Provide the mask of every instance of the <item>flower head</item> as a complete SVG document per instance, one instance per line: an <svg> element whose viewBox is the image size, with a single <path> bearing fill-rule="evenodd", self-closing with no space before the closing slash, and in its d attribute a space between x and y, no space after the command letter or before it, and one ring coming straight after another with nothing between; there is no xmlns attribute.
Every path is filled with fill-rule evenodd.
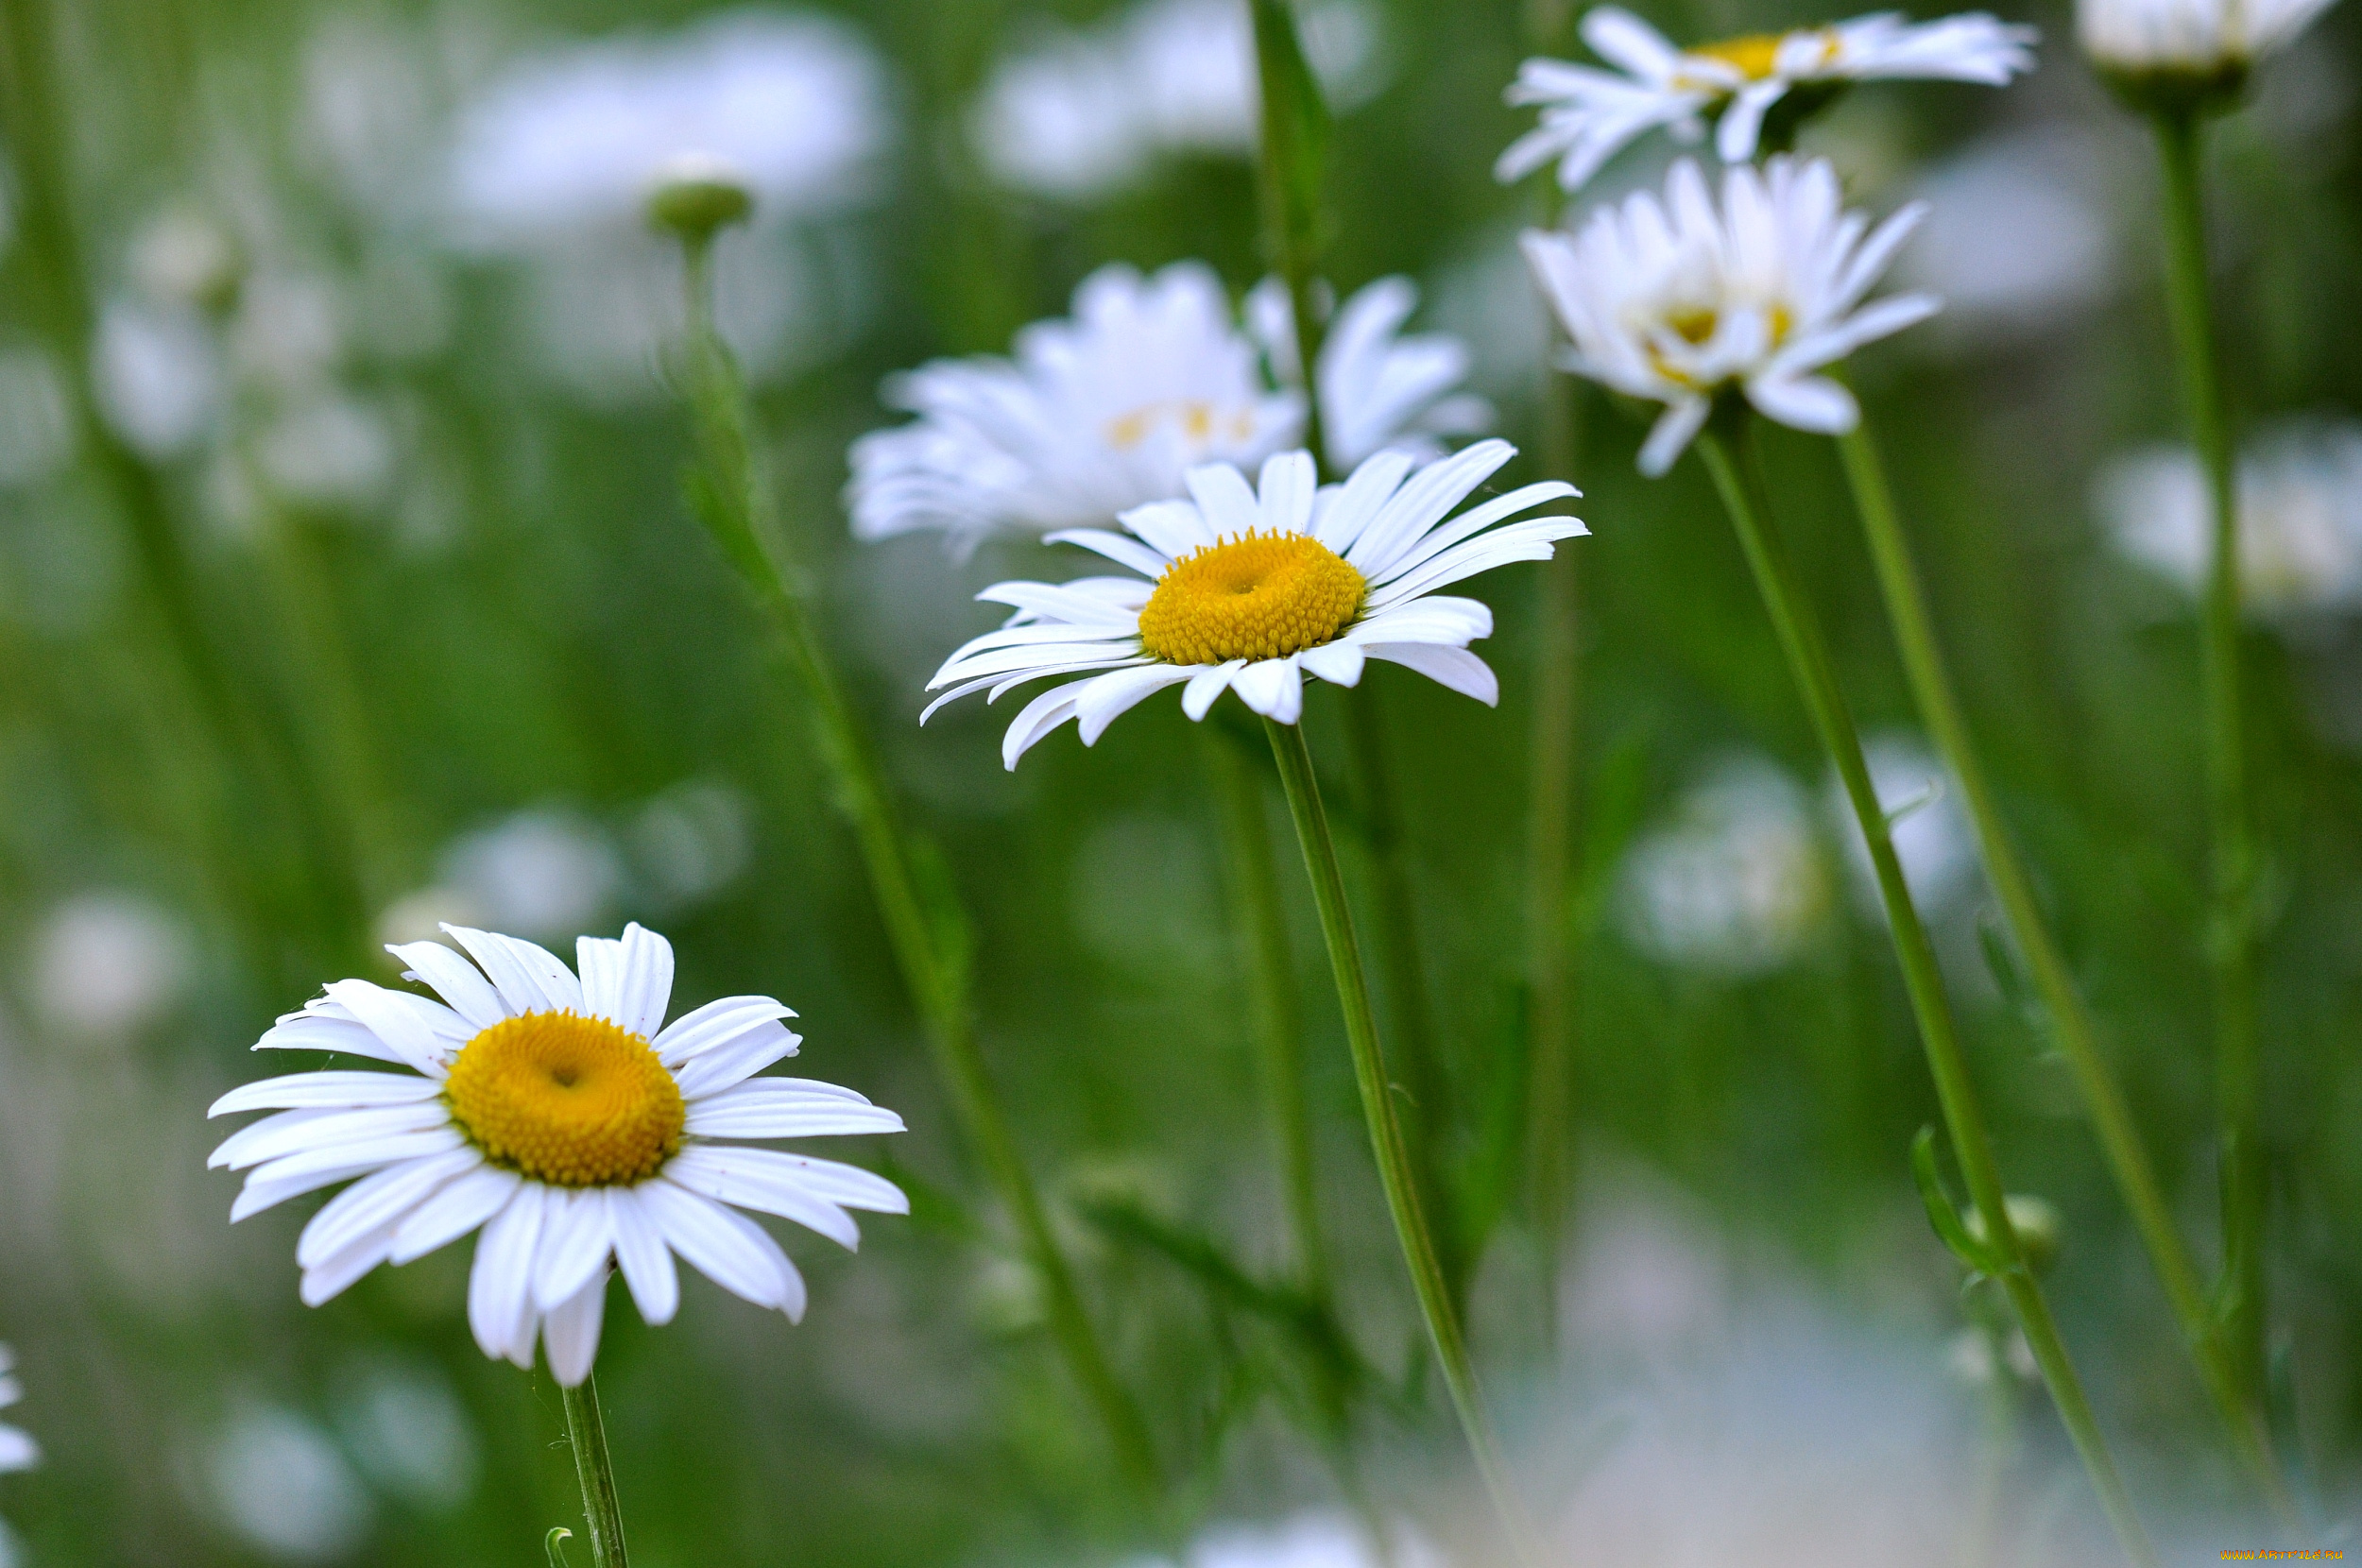
<svg viewBox="0 0 2362 1568"><path fill-rule="evenodd" d="M1576 233L1528 231L1523 242L1529 260L1573 344L1568 367L1622 393L1668 405L1640 452L1640 469L1651 476L1665 472L1704 422L1717 396L1738 391L1766 417L1808 431L1836 434L1853 428L1859 410L1847 389L1816 372L1862 346L1925 318L1940 307L1933 297L1918 293L1860 303L1925 209L1905 208L1870 231L1866 216L1843 211L1837 177L1826 161L1780 157L1759 171L1744 164L1725 170L1719 208L1693 160L1675 164L1663 200L1645 191L1595 212Z"/></svg>
<svg viewBox="0 0 2362 1568"><path fill-rule="evenodd" d="M1215 275L1200 263L1178 263L1147 277L1119 264L1093 272L1075 292L1072 318L1037 322L1018 334L1014 358L933 362L887 384L887 401L920 417L854 443L848 493L855 534L872 539L927 528L942 530L955 550L967 551L987 535L1106 524L1125 509L1180 496L1187 469L1217 460L1247 465L1302 440L1306 408L1283 302L1265 289L1251 298L1244 329ZM1343 468L1389 446L1433 455L1439 434L1465 432L1490 417L1477 401L1449 395L1466 370L1466 349L1443 334L1399 335L1417 295L1406 279L1381 279L1342 306L1316 367L1331 460Z"/></svg>
<svg viewBox="0 0 2362 1568"><path fill-rule="evenodd" d="M2143 102L2154 93L2193 96L2202 101L2234 94L2253 62L2288 43L2333 2L2329 0L2077 0L2079 40L2096 66L2116 85Z"/></svg>
<svg viewBox="0 0 2362 1568"><path fill-rule="evenodd" d="M1564 189L1578 190L1624 145L1661 125L1685 141L1697 141L1707 116L1717 117L1717 150L1731 163L1754 158L1766 115L1798 90L1831 89L1857 81L1891 78L1947 79L1998 86L2032 67L2035 31L1977 11L1915 25L1890 11L1818 27L1741 37L1684 51L1621 7L1589 10L1580 26L1583 41L1620 72L1543 59L1526 60L1506 96L1513 105L1542 105L1541 123L1505 151L1497 164L1497 178L1509 182L1555 159Z"/></svg>
<svg viewBox="0 0 2362 1568"><path fill-rule="evenodd" d="M1804 793L1792 777L1767 758L1740 758L1724 761L1682 798L1671 821L1644 834L1626 856L1619 876L1621 924L1637 947L1669 963L1737 976L1768 973L1800 957L1822 931L1834 898L1829 870Z"/></svg>
<svg viewBox="0 0 2362 1568"><path fill-rule="evenodd" d="M1183 477L1191 499L1159 502L1123 513L1121 532L1085 529L1053 535L1130 568L1132 575L994 585L977 597L1016 609L1010 622L962 646L929 683L944 692L925 711L988 687L993 698L1037 677L1074 676L1030 702L1009 727L1002 749L1006 766L1070 718L1090 745L1118 715L1159 689L1186 682L1182 708L1200 721L1226 688L1258 714L1291 724L1300 717L1305 674L1352 687L1371 656L1402 664L1488 704L1498 697L1495 675L1466 646L1493 629L1485 605L1434 590L1510 561L1549 559L1554 541L1587 532L1566 515L1505 520L1577 491L1558 481L1528 486L1446 520L1459 503L1515 453L1507 443L1487 440L1415 472L1409 454L1384 452L1361 466L1344 485L1319 486L1310 454L1298 451L1268 458L1257 487L1228 463L1194 467Z"/></svg>
<svg viewBox="0 0 2362 1568"><path fill-rule="evenodd" d="M2262 620L2282 621L2362 607L2362 426L2290 426L2269 434L2242 456L2237 477L2241 596L2248 610ZM2129 558L2168 578L2194 597L2201 593L2211 557L2212 507L2203 469L2188 448L2159 447L2130 453L2105 468L2096 486L2096 503L2114 543Z"/></svg>
<svg viewBox="0 0 2362 1568"><path fill-rule="evenodd" d="M28 1469L39 1463L40 1450L28 1435L12 1425L0 1423L0 1475ZM14 1355L8 1346L0 1343L0 1410L15 1406L22 1397L22 1389L14 1374Z"/></svg>
<svg viewBox="0 0 2362 1568"><path fill-rule="evenodd" d="M360 1177L308 1222L297 1246L303 1301L317 1306L383 1263L403 1264L481 1228L470 1283L470 1322L485 1353L530 1368L539 1340L561 1384L579 1385L596 1357L610 1257L648 1322L668 1322L678 1304L676 1253L731 1292L800 1321L806 1291L796 1267L766 1232L729 1204L788 1218L852 1248L859 1233L847 1209L907 1213L907 1201L892 1184L850 1165L736 1145L731 1140L900 1132L901 1119L849 1090L810 1080L754 1076L798 1049L789 1009L766 997L726 997L662 1025L673 980L673 952L662 937L631 924L620 941L580 938L577 973L534 943L456 926L443 928L476 962L435 941L389 946L441 1000L349 979L276 1025L255 1048L334 1051L386 1062L405 1071L317 1071L265 1080L223 1095L208 1114L276 1110L226 1140L208 1163L250 1172L231 1214L233 1221L321 1187Z"/></svg>

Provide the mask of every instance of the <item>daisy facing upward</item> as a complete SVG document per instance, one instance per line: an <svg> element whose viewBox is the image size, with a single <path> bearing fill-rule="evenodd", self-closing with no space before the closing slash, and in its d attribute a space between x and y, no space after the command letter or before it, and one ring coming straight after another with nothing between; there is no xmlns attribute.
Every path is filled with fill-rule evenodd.
<svg viewBox="0 0 2362 1568"><path fill-rule="evenodd" d="M1191 499L1156 503L1122 513L1120 532L1087 528L1053 535L1049 541L1079 544L1131 571L1129 575L993 585L977 597L1014 608L1010 622L962 646L929 684L944 692L922 714L987 688L994 698L1035 678L1071 676L1021 709L1003 740L1005 766L1070 719L1090 745L1120 714L1158 690L1181 684L1184 712L1200 721L1226 689L1258 713L1285 725L1298 722L1306 675L1353 687L1370 657L1399 663L1489 705L1498 696L1494 673L1466 645L1493 630L1486 605L1436 590L1510 561L1549 559L1555 542L1588 531L1567 515L1506 520L1578 491L1559 481L1530 485L1450 519L1451 511L1515 453L1507 443L1491 439L1413 473L1409 455L1386 452L1364 462L1343 485L1319 486L1310 453L1298 451L1266 460L1258 488L1229 463L1192 467L1184 477Z"/></svg>
<svg viewBox="0 0 2362 1568"><path fill-rule="evenodd" d="M1506 96L1511 105L1542 107L1540 124L1506 149L1496 166L1497 179L1509 183L1555 160L1559 183L1570 193L1583 185L1623 146L1662 126L1685 142L1698 141L1709 117L1717 121L1716 149L1725 162L1753 159L1768 115L1792 95L1791 108L1807 108L1804 94L1825 96L1852 82L1901 78L1954 80L1998 86L2033 66L2034 30L1977 11L1915 25L1894 12L1878 12L1818 27L1741 37L1682 50L1631 12L1611 5L1590 10L1580 25L1583 42L1617 70L1543 59L1526 60Z"/></svg>

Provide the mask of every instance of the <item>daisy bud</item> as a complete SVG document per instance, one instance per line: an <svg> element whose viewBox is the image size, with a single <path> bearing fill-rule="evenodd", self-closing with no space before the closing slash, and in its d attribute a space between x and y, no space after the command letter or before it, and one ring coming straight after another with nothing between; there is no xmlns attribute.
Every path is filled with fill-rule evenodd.
<svg viewBox="0 0 2362 1568"><path fill-rule="evenodd" d="M2292 41L2328 4L2330 0L2078 0L2078 36L2100 77L2129 106L2146 112L2182 113L2223 111L2234 105L2256 61Z"/></svg>
<svg viewBox="0 0 2362 1568"><path fill-rule="evenodd" d="M685 155L667 165L660 173L645 204L650 223L676 234L687 245L703 245L721 230L745 220L753 210L753 197L747 183L735 166L704 155Z"/></svg>

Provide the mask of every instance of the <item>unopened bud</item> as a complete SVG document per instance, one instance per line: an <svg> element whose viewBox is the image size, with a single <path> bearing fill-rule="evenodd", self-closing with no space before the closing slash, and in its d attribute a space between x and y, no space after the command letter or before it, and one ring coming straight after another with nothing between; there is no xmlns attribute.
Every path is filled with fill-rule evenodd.
<svg viewBox="0 0 2362 1568"><path fill-rule="evenodd" d="M753 208L753 195L744 176L734 166L706 155L687 155L673 162L662 171L652 189L646 208L651 222L691 244L704 244L722 229L747 219Z"/></svg>
<svg viewBox="0 0 2362 1568"><path fill-rule="evenodd" d="M2005 1201L2009 1221L2030 1270L2037 1274L2046 1273L2058 1257L2062 1243L2062 1224L2057 1209L2044 1199L2029 1195L2011 1194ZM1972 1208L1965 1217L1966 1228L1973 1238L1979 1242L1987 1241L1987 1233L1982 1215Z"/></svg>

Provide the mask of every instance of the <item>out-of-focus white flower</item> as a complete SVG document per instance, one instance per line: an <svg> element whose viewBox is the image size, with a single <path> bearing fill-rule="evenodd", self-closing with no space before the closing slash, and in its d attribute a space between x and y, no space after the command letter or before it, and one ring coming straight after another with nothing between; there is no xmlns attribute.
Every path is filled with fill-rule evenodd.
<svg viewBox="0 0 2362 1568"><path fill-rule="evenodd" d="M1250 154L1258 143L1259 104L1249 14L1244 0L1144 0L1088 30L1048 29L1032 46L1001 59L970 114L970 136L992 177L1010 187L1070 200L1089 199L1138 180L1160 156L1176 153ZM1347 109L1364 100L1380 85L1377 17L1358 0L1326 0L1304 9L1301 22L1307 57L1332 103Z"/></svg>
<svg viewBox="0 0 2362 1568"><path fill-rule="evenodd" d="M2132 77L2165 76L2203 79L2242 74L2254 61L2287 44L2332 4L2334 0L2077 0L2078 35L2085 51L2103 72Z"/></svg>
<svg viewBox="0 0 2362 1568"><path fill-rule="evenodd" d="M478 926L488 923L488 917L478 908L470 893L458 888L438 884L416 890L396 899L380 913L373 931L380 944L390 947L436 938L443 925Z"/></svg>
<svg viewBox="0 0 2362 1568"><path fill-rule="evenodd" d="M396 452L393 434L384 415L376 407L342 394L332 393L301 402L280 415L256 436L254 457L263 474L281 497L299 505L317 509L368 510L383 503L393 479Z"/></svg>
<svg viewBox="0 0 2362 1568"><path fill-rule="evenodd" d="M1898 257L1893 275L1897 285L1928 291L1944 301L1945 311L1931 332L1963 345L1988 346L1997 338L2045 338L2062 317L2091 304L2110 287L2117 246L2109 219L2110 169L2097 140L2064 124L1990 136L1935 165L1915 181L1912 193L1927 213L1916 242Z"/></svg>
<svg viewBox="0 0 2362 1568"><path fill-rule="evenodd" d="M1825 161L1778 157L1761 171L1740 164L1725 171L1719 209L1696 162L1686 159L1674 165L1663 200L1646 190L1594 213L1577 233L1530 230L1523 239L1527 254L1573 346L1567 367L1622 393L1668 405L1640 452L1640 469L1652 476L1665 472L1705 422L1718 393L1736 388L1764 416L1804 430L1835 435L1854 428L1859 409L1849 390L1817 372L1860 347L1932 315L1940 302L1922 293L1861 302L1925 210L1906 207L1870 231L1866 216L1843 211L1837 174Z"/></svg>
<svg viewBox="0 0 2362 1568"><path fill-rule="evenodd" d="M1396 1523L1387 1550L1381 1554L1362 1525L1342 1514L1311 1509L1274 1524L1225 1523L1209 1526L1191 1542L1185 1555L1185 1568L1441 1568L1444 1559L1434 1546L1408 1525Z"/></svg>
<svg viewBox="0 0 2362 1568"><path fill-rule="evenodd" d="M144 292L160 304L217 312L235 298L245 266L238 245L230 232L204 211L193 205L176 202L163 208L142 230L132 244L129 262L132 277Z"/></svg>
<svg viewBox="0 0 2362 1568"><path fill-rule="evenodd" d="M1685 143L1698 140L1707 115L1718 117L1716 149L1726 162L1754 158L1765 115L1794 92L1875 79L1945 79L1998 86L2032 67L2035 31L1977 11L1915 25L1893 11L1785 33L1748 35L1683 51L1633 13L1610 5L1588 11L1580 26L1585 43L1624 74L1545 59L1526 60L1506 96L1511 105L1542 105L1541 123L1501 154L1495 174L1510 182L1554 160L1565 190L1578 190L1621 147L1652 129L1667 126Z"/></svg>
<svg viewBox="0 0 2362 1568"><path fill-rule="evenodd" d="M11 1425L0 1423L0 1475L31 1468L40 1461L40 1448L26 1433ZM0 1343L0 1409L10 1408L22 1399L22 1387L15 1374L14 1354L9 1346Z"/></svg>
<svg viewBox="0 0 2362 1568"><path fill-rule="evenodd" d="M921 714L986 689L993 699L1032 679L1061 678L1018 713L1003 739L1003 763L1012 771L1027 750L1071 719L1087 746L1119 716L1155 691L1186 682L1182 711L1200 722L1226 689L1254 711L1281 724L1299 722L1306 676L1354 687L1370 658L1400 664L1487 705L1498 702L1498 678L1467 644L1492 634L1492 611L1481 602L1437 591L1506 563L1549 559L1556 542L1588 532L1579 520L1560 513L1507 520L1579 492L1561 481L1531 485L1450 515L1515 452L1507 442L1488 439L1414 473L1407 453L1379 453L1341 485L1320 486L1309 452L1284 452L1265 460L1258 486L1228 463L1193 467L1183 476L1191 499L1154 503L1121 515L1121 533L1083 528L1052 535L1048 542L1074 542L1127 569L1133 575L993 585L976 597L1013 607L1009 622L960 647L928 685L943 693Z"/></svg>
<svg viewBox="0 0 2362 1568"><path fill-rule="evenodd" d="M446 1510L465 1501L475 1486L480 1466L477 1439L464 1406L441 1373L424 1366L381 1366L371 1369L339 1409L338 1423L348 1446L371 1482L395 1495L434 1509Z"/></svg>
<svg viewBox="0 0 2362 1568"><path fill-rule="evenodd" d="M414 943L394 952L441 1000L348 979L277 1024L254 1048L337 1052L393 1065L400 1071L306 1071L251 1082L216 1099L208 1116L274 1111L223 1141L208 1165L249 1172L231 1215L233 1222L310 1192L351 1182L307 1223L296 1250L306 1304L328 1302L382 1265L406 1263L480 1230L469 1287L469 1321L482 1351L529 1370L542 1348L559 1383L576 1388L590 1374L600 1339L611 1260L646 1322L669 1322L680 1303L675 1253L740 1297L801 1321L807 1291L795 1264L740 1207L786 1218L853 1249L859 1240L849 1210L907 1214L907 1201L893 1184L850 1165L741 1145L749 1140L900 1132L901 1118L847 1088L764 1072L799 1050L791 1010L769 997L726 997L665 1023L675 974L671 945L635 923L619 941L581 937L574 969L531 942L459 927L446 931L474 961L437 942Z"/></svg>
<svg viewBox="0 0 2362 1568"><path fill-rule="evenodd" d="M1863 752L1880 805L1891 820L1891 839L1915 905L1923 917L1932 921L1952 911L1975 888L1978 863L1977 846L1959 787L1948 768L1915 737L1902 732L1865 737ZM1883 907L1868 848L1840 780L1831 775L1826 803L1832 828L1844 847L1857 906L1868 916L1883 919Z"/></svg>
<svg viewBox="0 0 2362 1568"><path fill-rule="evenodd" d="M1072 318L1034 323L1018 336L1014 360L935 361L887 383L886 401L920 416L915 422L864 436L850 451L853 531L864 539L936 528L963 554L989 534L1104 524L1130 507L1179 497L1185 469L1211 460L1250 465L1302 439L1304 410L1285 296L1267 285L1251 295L1243 331L1216 276L1200 263L1177 263L1146 279L1125 265L1104 266L1077 287ZM1330 466L1346 469L1383 449L1433 457L1445 434L1475 433L1491 410L1456 390L1468 361L1465 348L1446 334L1399 334L1417 295L1406 279L1373 282L1344 303L1323 349L1318 368Z"/></svg>
<svg viewBox="0 0 2362 1568"><path fill-rule="evenodd" d="M877 163L891 135L883 66L870 44L844 23L812 13L750 9L723 13L671 35L629 35L563 45L521 60L493 79L463 111L452 168L456 205L472 236L495 243L557 238L587 227L639 225L649 190L664 169L685 154L714 157L740 170L757 197L757 220L833 213L862 201L874 190Z"/></svg>
<svg viewBox="0 0 2362 1568"><path fill-rule="evenodd" d="M2362 608L2362 425L2290 424L2264 434L2243 456L2238 470L2240 587L2247 610L2260 618L2277 620ZM2105 467L2095 485L2095 503L2112 541L2128 557L2171 580L2194 598L2200 596L2212 558L2213 509L2203 470L2193 452L2163 445L2130 453Z"/></svg>
<svg viewBox="0 0 2362 1568"><path fill-rule="evenodd" d="M33 486L59 470L74 453L75 435L63 384L55 362L43 350L27 348L0 351L0 490Z"/></svg>
<svg viewBox="0 0 2362 1568"><path fill-rule="evenodd" d="M585 818L560 808L541 807L518 812L493 827L471 833L454 842L443 854L440 879L493 925L535 936L549 936L594 924L608 911L621 887L622 864L607 835Z"/></svg>
<svg viewBox="0 0 2362 1568"><path fill-rule="evenodd" d="M163 1016L181 998L195 975L195 951L186 928L169 912L149 899L127 894L99 893L76 895L53 911L34 939L33 999L40 1014L53 1025L89 1039L108 1039L128 1035Z"/></svg>
<svg viewBox="0 0 2362 1568"><path fill-rule="evenodd" d="M277 1406L248 1405L234 1411L214 1437L201 1467L214 1508L225 1524L252 1545L272 1556L300 1563L339 1558L358 1544L368 1525L371 1510L368 1492L330 1437L300 1414Z"/></svg>
<svg viewBox="0 0 2362 1568"><path fill-rule="evenodd" d="M168 310L118 299L102 312L96 342L94 370L99 404L119 435L147 457L165 458L184 451L213 425L223 401L224 379L219 349L201 319L191 310Z"/></svg>
<svg viewBox="0 0 2362 1568"><path fill-rule="evenodd" d="M328 380L348 356L349 305L339 282L323 273L287 270L259 270L245 281L230 334L231 363L242 381L287 393L307 394Z"/></svg>
<svg viewBox="0 0 2362 1568"><path fill-rule="evenodd" d="M646 803L628 827L628 840L633 867L652 894L668 905L680 906L712 896L742 875L750 860L752 845L749 805L742 792L723 783L693 780L669 788Z"/></svg>
<svg viewBox="0 0 2362 1568"><path fill-rule="evenodd" d="M1409 278L1383 278L1358 290L1336 313L1323 340L1315 380L1327 461L1334 469L1349 469L1382 450L1402 450L1427 460L1442 453L1444 436L1481 435L1492 428L1495 415L1489 402L1460 390L1471 368L1471 351L1459 338L1444 332L1404 334L1401 330L1418 305L1418 290ZM1303 381L1287 289L1277 279L1266 279L1245 301L1247 321L1283 384L1300 388Z"/></svg>
<svg viewBox="0 0 2362 1568"><path fill-rule="evenodd" d="M1833 900L1832 880L1805 793L1786 773L1765 759L1744 758L1723 762L1681 799L1672 822L1645 835L1628 853L1620 874L1622 925L1637 946L1669 963L1738 976L1768 972L1797 959L1819 937Z"/></svg>

